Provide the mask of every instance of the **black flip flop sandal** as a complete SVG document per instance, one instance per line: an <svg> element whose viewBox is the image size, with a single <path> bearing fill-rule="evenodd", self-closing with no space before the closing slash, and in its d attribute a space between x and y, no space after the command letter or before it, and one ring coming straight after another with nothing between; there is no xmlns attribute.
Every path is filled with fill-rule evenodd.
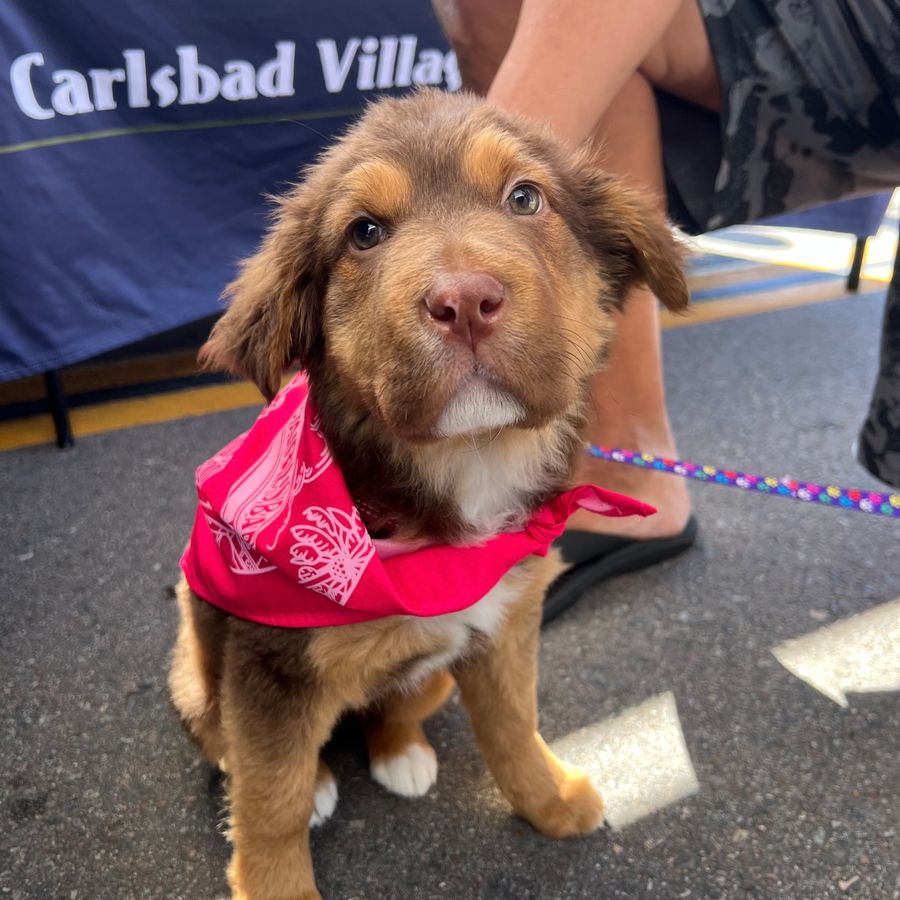
<svg viewBox="0 0 900 900"><path fill-rule="evenodd" d="M694 544L699 530L697 520L691 516L681 533L671 537L643 540L604 535L574 530L565 532L553 543L561 552L565 563L570 567L549 586L544 602L542 624L548 623L574 604L581 594L590 587L609 578L648 567L681 554Z"/></svg>

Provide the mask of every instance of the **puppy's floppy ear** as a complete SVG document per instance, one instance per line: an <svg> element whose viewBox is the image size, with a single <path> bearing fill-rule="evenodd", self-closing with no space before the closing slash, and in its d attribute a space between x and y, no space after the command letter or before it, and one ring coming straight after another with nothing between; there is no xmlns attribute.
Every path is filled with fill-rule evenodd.
<svg viewBox="0 0 900 900"><path fill-rule="evenodd" d="M279 391L283 371L295 359L305 366L321 342L321 278L316 271L315 220L308 187L301 185L284 198L278 200L273 223L258 252L241 263L238 277L225 288L224 297L230 301L229 307L214 327L198 357L205 367L226 370L253 380L268 401Z"/></svg>
<svg viewBox="0 0 900 900"><path fill-rule="evenodd" d="M600 261L603 275L611 289L611 300L621 306L629 289L645 284L668 309L675 311L685 310L689 300L689 294L682 266L683 251L669 224L637 191L599 169L595 158L585 155L580 161L578 176L579 209L583 234Z"/></svg>

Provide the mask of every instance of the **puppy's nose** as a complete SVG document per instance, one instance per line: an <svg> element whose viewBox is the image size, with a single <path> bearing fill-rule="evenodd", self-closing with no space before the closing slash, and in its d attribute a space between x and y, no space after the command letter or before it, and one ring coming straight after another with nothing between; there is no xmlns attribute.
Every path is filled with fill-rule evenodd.
<svg viewBox="0 0 900 900"><path fill-rule="evenodd" d="M459 274L450 274L441 276L425 299L425 304L429 317L436 327L447 335L462 340L474 348L479 341L491 333L505 299L504 287L497 279L487 273L474 272Z"/></svg>

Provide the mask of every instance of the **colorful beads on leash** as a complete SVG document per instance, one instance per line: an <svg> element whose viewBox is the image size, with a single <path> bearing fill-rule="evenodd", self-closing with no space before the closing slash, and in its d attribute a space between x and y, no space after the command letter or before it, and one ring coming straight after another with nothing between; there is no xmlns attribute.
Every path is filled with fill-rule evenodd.
<svg viewBox="0 0 900 900"><path fill-rule="evenodd" d="M785 497L826 506L857 510L862 512L894 518L900 518L900 494L890 494L843 488L839 486L802 482L786 478L781 479L699 465L686 461L657 457L651 454L593 445L587 445L587 452L597 458L667 472L696 480L736 487L744 490Z"/></svg>

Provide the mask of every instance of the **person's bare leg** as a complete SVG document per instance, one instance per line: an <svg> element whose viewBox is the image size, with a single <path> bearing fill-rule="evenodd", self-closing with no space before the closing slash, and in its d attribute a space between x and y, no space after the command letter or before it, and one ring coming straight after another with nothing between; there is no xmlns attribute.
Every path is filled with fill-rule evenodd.
<svg viewBox="0 0 900 900"><path fill-rule="evenodd" d="M687 0L660 26L664 29L642 57L637 70L619 80L624 82L594 126L571 121L571 116L552 123L564 139L577 141L581 133L590 134L603 148L605 167L642 188L661 212L666 205L654 84L708 108L717 109L719 93L714 65L700 13L694 1ZM657 300L648 290L635 290L629 298L623 314L618 317L618 335L610 364L594 381L587 439L592 442L670 456L676 451L666 409ZM483 4L477 0L435 0L435 7L456 49L467 88L486 94L501 60L504 67L491 89L491 98L502 106L550 120L543 112L560 105L552 84L544 97L539 62L529 68L529 56L538 52L540 34L517 35L519 57L504 59L517 26L518 2ZM691 510L686 484L673 476L585 458L579 477L648 501L660 510L651 518L608 519L584 513L573 516L569 527L646 538L676 534L684 527ZM521 81L536 72L537 79L523 88Z"/></svg>
<svg viewBox="0 0 900 900"><path fill-rule="evenodd" d="M617 315L617 333L609 366L594 378L586 439L593 443L674 457L676 450L666 406L657 298L646 289L635 289L627 299L623 313ZM604 166L612 171L622 173L664 213L665 194L655 98L651 85L639 71L632 76L614 100L598 126L595 138L601 143ZM648 538L677 534L683 529L690 513L690 501L685 481L667 474L636 469L587 457L578 470L578 481L595 483L634 496L657 507L659 513L649 518L630 517L616 520L580 512L570 519L569 528Z"/></svg>
<svg viewBox="0 0 900 900"><path fill-rule="evenodd" d="M641 187L665 214L665 189L657 107L653 83L707 108L719 109L719 94L717 76L699 9L693 1L682 4L663 36L611 104L597 126L594 139L601 144L606 166ZM628 300L624 314L618 316L618 332L610 366L595 378L587 437L591 442L672 457L677 454L666 405L657 300L648 290L634 290ZM618 464L588 458L579 473L581 479L607 485L653 504L660 512L646 520L635 517L619 521L581 513L571 519L570 527L648 538L679 533L690 515L690 500L685 481L664 473L634 469Z"/></svg>

